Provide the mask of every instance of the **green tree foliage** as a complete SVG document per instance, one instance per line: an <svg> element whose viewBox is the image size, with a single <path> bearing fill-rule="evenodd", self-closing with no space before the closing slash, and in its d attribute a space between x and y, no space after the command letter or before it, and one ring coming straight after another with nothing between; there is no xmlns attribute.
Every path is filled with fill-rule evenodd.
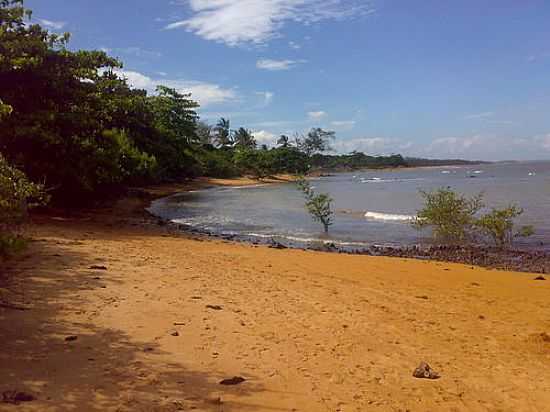
<svg viewBox="0 0 550 412"><path fill-rule="evenodd" d="M22 238L17 235L17 228L26 220L28 209L42 204L47 203L48 197L45 193L42 185L35 184L29 181L23 172L9 165L4 157L0 154L0 259L20 248L24 243Z"/></svg>
<svg viewBox="0 0 550 412"><path fill-rule="evenodd" d="M92 200L118 193L127 185L178 179L202 174L226 178L241 173L250 173L260 178L276 173L306 173L312 166L344 162L354 166L361 164L358 154L351 157L326 157L322 153L328 150L335 133L318 128L311 129L306 136L297 135L293 145L287 135L280 137L277 148L258 147L252 133L244 127L232 132L229 119L221 118L214 127L200 121L196 112L198 105L188 94L161 85L151 96L146 91L133 89L121 73L122 63L101 51L71 50L67 48L69 34L55 35L30 21L31 12L23 6L23 0L0 0L0 151L10 163L22 170L33 181L43 182L56 203L70 204L74 203L87 204ZM389 159L394 163L400 163L401 159Z"/></svg>
<svg viewBox="0 0 550 412"><path fill-rule="evenodd" d="M241 127L233 134L233 139L235 147L239 149L255 149L257 145L256 141L254 137L250 131L242 127Z"/></svg>
<svg viewBox="0 0 550 412"><path fill-rule="evenodd" d="M272 156L270 151L262 150L244 149L246 150L240 150L235 153L235 163L238 168L244 172L253 174L257 178L261 179L271 175L274 173Z"/></svg>
<svg viewBox="0 0 550 412"><path fill-rule="evenodd" d="M159 160L160 168L160 174L162 178L177 178L192 175L197 171L198 165L193 152L196 144L200 144L200 139L197 133L198 116L195 110L199 105L190 98L190 94L182 94L174 89L159 85L157 89L158 94L147 98L147 103L152 115L153 132L155 136L153 144L145 145L144 148L154 155Z"/></svg>
<svg viewBox="0 0 550 412"><path fill-rule="evenodd" d="M320 153L325 152L331 150L330 143L331 140L335 139L335 132L331 131L326 131L320 128L312 128L306 136L296 136L296 139L295 139L297 147L302 151L309 157L316 153Z"/></svg>
<svg viewBox="0 0 550 412"><path fill-rule="evenodd" d="M514 205L510 205L500 209L494 208L489 212L477 219L475 223L476 227L479 228L482 234L490 238L498 248L505 248L512 244L514 237L524 237L531 236L534 232L533 226L524 226L520 228L518 232L514 233L514 219L522 215L524 210Z"/></svg>
<svg viewBox="0 0 550 412"><path fill-rule="evenodd" d="M27 212L28 208L34 207L45 203L47 199L43 186L30 182L23 172L9 165L6 159L0 154L0 230L4 231L23 222L27 216Z"/></svg>
<svg viewBox="0 0 550 412"><path fill-rule="evenodd" d="M233 152L224 150L218 150L211 146L198 151L196 154L199 162L202 174L206 176L221 178L229 178L238 176L241 172L234 163Z"/></svg>
<svg viewBox="0 0 550 412"><path fill-rule="evenodd" d="M12 111L12 107L3 103L1 99L0 100L0 120L10 115Z"/></svg>
<svg viewBox="0 0 550 412"><path fill-rule="evenodd" d="M472 232L476 222L475 216L483 206L482 198L482 194L469 197L461 196L448 187L439 189L430 192L420 191L421 196L424 198L424 207L417 213L417 217L412 223L416 228L421 229L428 226L433 227L433 234L436 240L448 243L459 243L471 240Z"/></svg>
<svg viewBox="0 0 550 412"><path fill-rule="evenodd" d="M77 201L84 202L100 194L108 194L122 185L159 178L167 179L190 175L198 166L192 154L192 145L197 141L195 103L187 96L165 87L160 87L157 95L148 97L145 91L131 89L117 73L121 63L99 51L69 51L64 47L68 37L52 35L38 25L25 23L25 18L29 13L19 0L0 2L0 99L12 108L11 116L1 118L0 150L12 162L22 168L32 180L45 182L57 201L68 203Z"/></svg>
<svg viewBox="0 0 550 412"><path fill-rule="evenodd" d="M488 238L499 248L507 247L512 244L514 237L524 237L531 236L534 232L533 226L522 226L516 233L514 229L515 225L514 220L523 213L523 209L511 204L504 208L493 208L485 214L478 214L484 206L482 193L469 197L458 194L447 187L430 192L420 192L425 202L424 206L418 213L417 217L412 223L416 228L421 229L428 226L433 228L434 238L440 242L457 244L471 241L477 237Z"/></svg>
<svg viewBox="0 0 550 412"><path fill-rule="evenodd" d="M309 171L309 167L310 159L302 152L295 147L287 146L281 146L270 151L273 173L289 173L298 175L302 175Z"/></svg>
<svg viewBox="0 0 550 412"><path fill-rule="evenodd" d="M299 178L296 183L299 189L304 193L306 200L305 205L308 212L310 214L314 221L320 222L323 226L325 233L328 233L330 227L333 223L333 217L334 213L332 210L331 205L333 200L327 193L316 194L308 181L303 178Z"/></svg>
<svg viewBox="0 0 550 412"><path fill-rule="evenodd" d="M353 152L349 154L337 155L314 154L311 158L311 164L313 169L320 169L341 171L362 169L369 168L369 169L406 167L408 164L401 155L379 156L370 156L360 152Z"/></svg>
<svg viewBox="0 0 550 412"><path fill-rule="evenodd" d="M281 135L278 139L277 141L277 145L282 146L280 147L286 148L290 146L290 141L289 137L285 135Z"/></svg>

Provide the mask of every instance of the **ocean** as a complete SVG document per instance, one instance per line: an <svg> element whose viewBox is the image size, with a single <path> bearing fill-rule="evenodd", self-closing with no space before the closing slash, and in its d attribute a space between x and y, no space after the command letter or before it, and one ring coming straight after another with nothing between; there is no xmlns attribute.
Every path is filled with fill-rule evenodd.
<svg viewBox="0 0 550 412"><path fill-rule="evenodd" d="M253 241L273 240L288 246L304 246L318 242L330 242L345 248L361 248L373 245L395 246L428 245L431 240L429 231L418 231L409 224L423 203L419 191L447 187L468 195L483 192L487 206L500 207L512 203L524 208L524 213L517 221L518 225L534 225L535 233L531 238L516 240L516 247L550 250L550 162L516 162L477 165L387 170L369 170L339 174L310 180L315 191L329 193L333 199L334 223L326 236L321 225L313 221L304 208L304 197L294 183L288 183L235 187L219 187L183 193L155 201L150 208L150 212L160 217L199 231L219 235L230 235Z"/></svg>

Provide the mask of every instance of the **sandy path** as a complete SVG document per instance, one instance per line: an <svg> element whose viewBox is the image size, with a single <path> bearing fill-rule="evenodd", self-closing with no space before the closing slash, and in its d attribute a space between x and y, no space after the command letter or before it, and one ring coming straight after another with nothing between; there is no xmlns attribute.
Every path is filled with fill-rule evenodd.
<svg viewBox="0 0 550 412"><path fill-rule="evenodd" d="M450 264L284 250L170 236L160 231L122 225L47 221L33 228L36 239L25 258L2 269L0 297L30 310L0 309L0 392L16 389L34 393L38 400L17 406L0 403L0 410L37 411L374 411L550 411L550 344L541 333L550 331L550 281L533 281L534 275L499 272ZM426 361L443 375L438 381L417 380L410 375L421 359ZM248 380L237 386L221 386L219 380L238 374ZM106 265L107 271L88 269L92 265ZM68 335L78 335L77 341L65 342ZM209 309L207 305L221 305L221 310Z"/></svg>

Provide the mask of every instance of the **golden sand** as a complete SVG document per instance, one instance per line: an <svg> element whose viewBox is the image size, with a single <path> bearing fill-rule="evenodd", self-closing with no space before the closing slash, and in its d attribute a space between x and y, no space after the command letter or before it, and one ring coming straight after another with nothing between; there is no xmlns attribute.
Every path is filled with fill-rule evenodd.
<svg viewBox="0 0 550 412"><path fill-rule="evenodd" d="M160 226L144 225L143 200L127 199L112 209L93 211L77 217L42 216L28 229L34 240L24 257L4 265L0 279L0 301L12 306L0 308L0 391L17 390L33 394L38 399L16 406L0 403L0 410L17 411L475 411L550 411L550 285L550 281L535 281L532 274L504 272L436 262L276 249L175 234ZM411 372L424 360L442 376L437 380L414 379ZM198 185L163 186L149 192L158 195ZM238 385L219 385L220 380L237 376L247 379Z"/></svg>

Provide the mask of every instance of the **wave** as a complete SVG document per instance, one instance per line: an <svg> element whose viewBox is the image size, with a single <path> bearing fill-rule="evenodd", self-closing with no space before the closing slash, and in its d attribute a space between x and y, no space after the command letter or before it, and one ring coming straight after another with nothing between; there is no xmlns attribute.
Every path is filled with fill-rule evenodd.
<svg viewBox="0 0 550 412"><path fill-rule="evenodd" d="M373 212L367 211L364 216L368 219L371 220L385 221L404 222L415 220L416 216L413 215L397 214L377 212Z"/></svg>
<svg viewBox="0 0 550 412"><path fill-rule="evenodd" d="M351 241L347 241L334 239L325 239L314 237L304 237L281 234L273 233L274 234L255 233L245 233L242 235L253 237L265 239L282 239L293 242L302 243L321 243L326 245L335 244L333 245L344 246L366 247L374 245L377 246L383 246L380 244L376 244L369 242Z"/></svg>
<svg viewBox="0 0 550 412"><path fill-rule="evenodd" d="M425 178L387 178L374 177L370 178L361 178L360 181L362 183L390 183L399 182L418 181L425 180Z"/></svg>

